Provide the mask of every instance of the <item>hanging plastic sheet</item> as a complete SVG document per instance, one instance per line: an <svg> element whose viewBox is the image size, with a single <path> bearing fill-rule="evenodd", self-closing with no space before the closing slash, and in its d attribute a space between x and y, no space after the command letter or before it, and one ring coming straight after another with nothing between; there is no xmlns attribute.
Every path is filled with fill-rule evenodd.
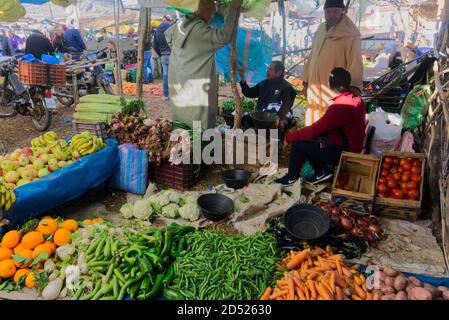
<svg viewBox="0 0 449 320"><path fill-rule="evenodd" d="M112 176L119 161L117 143L116 139L107 139L107 146L98 152L84 157L65 167L43 178L26 185L19 187L14 190L17 199L16 202L9 211L4 212L3 216L10 222L9 227L15 227L21 225L26 221L81 196L89 190L98 187Z"/></svg>
<svg viewBox="0 0 449 320"><path fill-rule="evenodd" d="M266 33L261 30L253 30L238 28L237 39L237 62L238 68L244 68L246 80L251 84L255 84L265 79L267 67L271 63L274 47L272 40ZM217 69L218 73L224 76L226 81L230 81L230 45L229 45L219 50L216 55ZM220 28L223 22L223 17L216 15L213 22L214 26Z"/></svg>
<svg viewBox="0 0 449 320"><path fill-rule="evenodd" d="M50 1L51 0L20 0L21 3L32 4L38 4L36 5L44 4Z"/></svg>

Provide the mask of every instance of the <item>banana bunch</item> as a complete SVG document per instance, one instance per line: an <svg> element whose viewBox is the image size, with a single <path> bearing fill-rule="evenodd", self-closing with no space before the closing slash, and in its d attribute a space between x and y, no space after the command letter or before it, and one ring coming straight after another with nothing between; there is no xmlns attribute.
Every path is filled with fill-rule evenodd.
<svg viewBox="0 0 449 320"><path fill-rule="evenodd" d="M9 210L14 203L15 203L16 199L15 193L11 190L2 182L0 182L0 208L4 208L3 207L7 210Z"/></svg>
<svg viewBox="0 0 449 320"><path fill-rule="evenodd" d="M60 161L66 161L71 159L71 152L68 143L64 140L58 140L51 149L51 153Z"/></svg>
<svg viewBox="0 0 449 320"><path fill-rule="evenodd" d="M80 157L95 153L105 147L107 145L104 143L102 138L99 138L87 131L80 134L74 135L70 143L70 148L72 152L72 156L76 159L80 158Z"/></svg>
<svg viewBox="0 0 449 320"><path fill-rule="evenodd" d="M55 144L58 140L58 135L54 132L53 131L49 131L42 135L31 140L31 143L32 147L41 148L51 146Z"/></svg>

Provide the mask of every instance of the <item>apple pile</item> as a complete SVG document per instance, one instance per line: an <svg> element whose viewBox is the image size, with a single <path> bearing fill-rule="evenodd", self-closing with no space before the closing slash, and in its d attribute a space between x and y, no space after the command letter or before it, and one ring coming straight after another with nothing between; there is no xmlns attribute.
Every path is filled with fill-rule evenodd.
<svg viewBox="0 0 449 320"><path fill-rule="evenodd" d="M402 199L405 200L419 201L420 197L420 186L422 178L421 171L422 164L421 160L411 157L402 158L391 156L385 156L382 160L380 177L378 178L377 187L377 193L379 197L384 198Z"/></svg>
<svg viewBox="0 0 449 320"><path fill-rule="evenodd" d="M106 146L101 139L97 139L90 134L84 133L76 136L78 145L69 144L64 140L58 140L58 136L53 132L48 132L41 136L33 139L31 143L33 147L28 147L21 149L17 149L13 152L4 156L0 156L0 208L4 207L8 210L15 200L15 195L11 192L16 188L22 186L47 176L51 173L56 171L69 165L81 157L98 151ZM2 194L5 200L3 202Z"/></svg>
<svg viewBox="0 0 449 320"><path fill-rule="evenodd" d="M44 177L57 170L73 162L73 160L65 161L59 161L55 155L51 154L48 148L25 148L16 150L12 153L5 156L0 156L0 181L4 182L11 190L18 187Z"/></svg>

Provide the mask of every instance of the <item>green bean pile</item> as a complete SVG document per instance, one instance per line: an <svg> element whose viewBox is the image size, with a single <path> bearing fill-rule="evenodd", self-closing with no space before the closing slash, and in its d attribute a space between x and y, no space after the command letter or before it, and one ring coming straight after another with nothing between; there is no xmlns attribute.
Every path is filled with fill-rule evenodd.
<svg viewBox="0 0 449 320"><path fill-rule="evenodd" d="M175 278L172 288L178 291L188 300L247 300L258 299L263 293L266 287L271 284L280 275L276 265L280 260L280 254L277 250L274 236L270 234L258 233L252 236L228 235L213 231L194 232L186 236L188 248L186 255L177 258L174 265L175 271Z"/></svg>

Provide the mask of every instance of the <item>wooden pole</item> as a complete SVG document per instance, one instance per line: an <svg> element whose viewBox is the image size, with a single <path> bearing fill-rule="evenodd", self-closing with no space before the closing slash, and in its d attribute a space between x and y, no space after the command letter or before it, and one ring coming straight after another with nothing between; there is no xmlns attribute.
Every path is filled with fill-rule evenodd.
<svg viewBox="0 0 449 320"><path fill-rule="evenodd" d="M137 77L137 95L140 100L143 96L143 85L144 63L144 58L145 44L148 37L148 33L150 32L151 24L151 8L141 8L140 11L139 34L138 53L137 60L138 58Z"/></svg>
<svg viewBox="0 0 449 320"><path fill-rule="evenodd" d="M285 65L285 57L287 49L287 45L286 26L286 18L285 5L284 0L278 0L278 6L280 14L282 18L282 40L283 40L282 44L283 48L282 57L282 61Z"/></svg>
<svg viewBox="0 0 449 320"><path fill-rule="evenodd" d="M240 9L237 10L237 16L235 21L231 40L230 59L230 76L231 86L234 98L236 102L235 112L234 119L234 129L240 128L243 111L243 102L238 89L237 84L237 39L238 27L240 15Z"/></svg>
<svg viewBox="0 0 449 320"><path fill-rule="evenodd" d="M113 4L114 11L115 29L117 38L116 45L117 54L115 71L116 69L116 84L118 88L117 92L120 97L123 93L122 81L121 66L121 52L120 47L121 49L120 42L120 28L119 21L120 17L119 12L119 0L115 0Z"/></svg>

